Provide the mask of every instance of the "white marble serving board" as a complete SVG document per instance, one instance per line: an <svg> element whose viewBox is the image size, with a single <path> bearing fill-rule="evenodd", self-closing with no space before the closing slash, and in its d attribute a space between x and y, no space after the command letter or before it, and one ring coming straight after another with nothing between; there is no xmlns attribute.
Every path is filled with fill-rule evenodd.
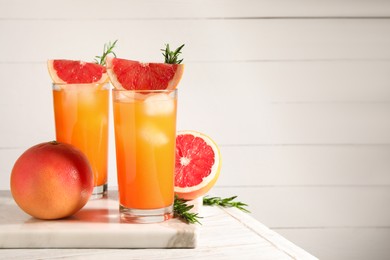
<svg viewBox="0 0 390 260"><path fill-rule="evenodd" d="M171 219L162 223L150 224L133 224L120 222L117 196L115 191L110 191L109 196L103 199L89 201L85 207L73 216L67 219L46 221L33 218L23 212L12 199L8 198L0 197L0 248L192 248L196 247L199 235L199 225L187 224L177 219Z"/></svg>

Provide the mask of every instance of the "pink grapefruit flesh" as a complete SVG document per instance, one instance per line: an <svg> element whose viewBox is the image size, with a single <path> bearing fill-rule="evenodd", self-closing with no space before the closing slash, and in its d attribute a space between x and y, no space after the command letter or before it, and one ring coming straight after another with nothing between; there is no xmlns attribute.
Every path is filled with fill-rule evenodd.
<svg viewBox="0 0 390 260"><path fill-rule="evenodd" d="M108 78L105 67L96 63L92 63L81 61L69 60L59 59L57 60L50 60L47 62L49 73L54 83L78 84L89 83L102 83L106 82Z"/></svg>

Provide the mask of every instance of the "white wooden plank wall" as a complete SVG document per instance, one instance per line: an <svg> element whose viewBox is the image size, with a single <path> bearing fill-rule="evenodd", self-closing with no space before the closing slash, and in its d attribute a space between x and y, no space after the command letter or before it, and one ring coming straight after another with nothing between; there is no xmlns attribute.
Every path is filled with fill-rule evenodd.
<svg viewBox="0 0 390 260"><path fill-rule="evenodd" d="M213 192L223 196L237 195L249 205L254 217L321 259L390 259L390 1L373 0L344 1L276 0L228 0L114 1L92 0L79 1L41 0L0 0L0 77L2 81L0 100L1 131L0 140L0 189L9 189L9 175L14 161L27 148L37 143L54 139L54 125L50 81L45 65L46 59L59 58L91 60L100 53L104 42L119 39L117 54L121 57L146 61L162 61L159 49L166 43L176 46L185 42L184 56L186 69L180 88L178 128L199 130L208 134L220 145L224 161L220 179ZM116 186L113 132L111 130L110 187Z"/></svg>

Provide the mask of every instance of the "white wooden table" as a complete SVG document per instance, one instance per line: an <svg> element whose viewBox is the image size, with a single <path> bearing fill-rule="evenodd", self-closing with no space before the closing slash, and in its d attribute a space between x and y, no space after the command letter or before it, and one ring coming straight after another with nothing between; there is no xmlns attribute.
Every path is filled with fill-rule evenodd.
<svg viewBox="0 0 390 260"><path fill-rule="evenodd" d="M268 228L254 219L249 215L233 208L224 208L203 206L200 211L202 224L199 228L200 234L197 247L193 249L84 249L73 249L69 248L65 249L50 249L46 248L36 249L0 249L0 259L51 259L55 258L68 259L316 259L316 258ZM16 206L9 191L0 191L0 203L15 210ZM4 212L0 212L0 218L6 214ZM0 223L0 233L2 228Z"/></svg>

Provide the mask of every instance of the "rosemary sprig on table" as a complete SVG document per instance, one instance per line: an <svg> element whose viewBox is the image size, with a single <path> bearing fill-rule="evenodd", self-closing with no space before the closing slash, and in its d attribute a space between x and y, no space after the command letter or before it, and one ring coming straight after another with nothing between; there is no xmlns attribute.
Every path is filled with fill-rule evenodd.
<svg viewBox="0 0 390 260"><path fill-rule="evenodd" d="M181 49L186 45L184 44L183 44L176 49L177 50L171 51L170 48L169 44L166 44L166 47L167 48L163 49L160 50L164 52L162 53L165 59L165 63L172 64L179 64L184 60L182 59L178 60L178 57L181 53Z"/></svg>
<svg viewBox="0 0 390 260"><path fill-rule="evenodd" d="M192 224L196 223L201 224L199 220L200 216L196 213L189 212L195 205L187 205L185 200L180 199L176 195L174 202L174 216L180 218L186 222ZM203 198L203 205L210 206L233 207L240 209L241 211L249 213L250 211L243 207L247 207L248 205L244 203L237 201L233 201L238 197L236 196L227 198L215 197L209 197L207 196Z"/></svg>
<svg viewBox="0 0 390 260"><path fill-rule="evenodd" d="M116 44L118 40L116 40L112 43L110 42L106 44L104 44L104 47L102 56L95 56L95 63L105 66L106 64L106 59L107 55L111 54L115 57L117 56L113 50L114 49Z"/></svg>
<svg viewBox="0 0 390 260"><path fill-rule="evenodd" d="M199 222L199 218L203 218L197 215L199 214L197 213L188 212L195 206L193 205L187 205L185 200L183 200L175 196L173 211L174 211L174 216L180 218L186 222L192 224L196 224L194 223L202 224Z"/></svg>
<svg viewBox="0 0 390 260"><path fill-rule="evenodd" d="M244 203L237 201L233 201L238 197L236 196L231 197L227 198L215 197L209 197L207 196L203 198L203 203L204 205L215 206L213 205L224 207L234 207L239 209L244 212L249 213L250 211L245 208L243 208L248 206L248 205Z"/></svg>

